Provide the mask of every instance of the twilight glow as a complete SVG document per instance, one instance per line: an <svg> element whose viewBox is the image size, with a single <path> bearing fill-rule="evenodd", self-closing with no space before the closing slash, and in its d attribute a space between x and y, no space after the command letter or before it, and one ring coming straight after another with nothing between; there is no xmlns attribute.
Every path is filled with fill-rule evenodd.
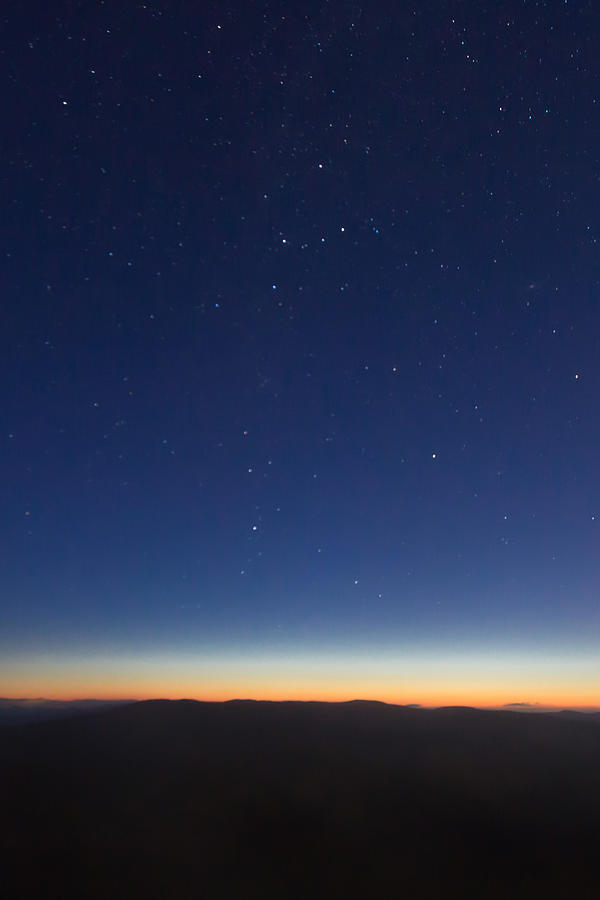
<svg viewBox="0 0 600 900"><path fill-rule="evenodd" d="M222 700L243 697L283 700L287 699L346 700L358 697L402 704L503 706L511 703L544 707L594 708L598 701L598 663L595 654L548 657L544 654L521 656L505 650L490 654L425 650L418 653L385 651L372 656L356 649L326 655L267 652L241 655L224 652L217 654L143 653L128 657L60 655L21 657L5 666L4 683L12 696L34 696L42 683L47 697L55 699L73 699L74 685L77 696L101 696L115 698L187 697L208 700Z"/></svg>

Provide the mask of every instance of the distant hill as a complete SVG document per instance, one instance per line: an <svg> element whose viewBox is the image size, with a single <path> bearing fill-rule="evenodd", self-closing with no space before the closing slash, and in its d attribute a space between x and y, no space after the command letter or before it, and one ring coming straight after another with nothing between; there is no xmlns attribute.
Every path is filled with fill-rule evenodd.
<svg viewBox="0 0 600 900"><path fill-rule="evenodd" d="M584 712L565 709L566 710L561 710L555 713L555 715L562 718L583 721L594 721L600 724L600 712Z"/></svg>
<svg viewBox="0 0 600 900"><path fill-rule="evenodd" d="M597 716L449 708L432 710L363 702L339 703L152 701L122 705L58 720L18 725L0 730L0 792L4 821L11 824L2 839L4 878L19 877L17 897L70 898L175 898L267 900L271 898L450 898L591 900L597 898L597 850L600 834L600 729Z"/></svg>
<svg viewBox="0 0 600 900"><path fill-rule="evenodd" d="M132 701L115 701L88 699L65 701L48 700L43 698L27 699L20 699L0 698L0 725L17 724L71 716L80 713L109 707Z"/></svg>

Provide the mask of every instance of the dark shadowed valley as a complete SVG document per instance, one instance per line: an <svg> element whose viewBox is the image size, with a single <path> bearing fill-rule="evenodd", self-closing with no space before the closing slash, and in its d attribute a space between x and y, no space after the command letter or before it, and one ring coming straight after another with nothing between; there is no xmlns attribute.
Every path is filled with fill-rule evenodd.
<svg viewBox="0 0 600 900"><path fill-rule="evenodd" d="M573 716L454 708L423 710L368 702L308 703L149 701L1 729L1 793L6 830L2 839L6 883L14 883L11 897L70 898L288 898L361 896L379 898L596 898L600 823L600 723L597 716Z"/></svg>

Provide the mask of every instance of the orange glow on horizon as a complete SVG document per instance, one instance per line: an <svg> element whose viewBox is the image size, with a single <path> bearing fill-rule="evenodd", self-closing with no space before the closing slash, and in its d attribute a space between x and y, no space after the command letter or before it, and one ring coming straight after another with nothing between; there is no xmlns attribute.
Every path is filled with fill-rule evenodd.
<svg viewBox="0 0 600 900"><path fill-rule="evenodd" d="M155 690L142 689L132 684L129 691L125 685L107 685L102 689L96 684L86 690L80 683L76 689L50 690L43 687L32 691L30 685L23 685L23 691L13 690L11 696L23 699L41 699L67 702L86 699L117 701L121 700L140 701L157 699L172 700L186 699L207 702L225 702L233 700L246 700L280 702L292 701L311 702L346 702L354 700L377 701L392 705L405 706L413 705L429 708L449 706L461 706L492 709L506 708L521 711L551 710L555 709L600 710L600 700L597 694L591 697L589 691L583 691L579 694L567 693L537 695L534 701L518 701L513 693L476 691L468 692L417 691L406 694L390 690L378 693L353 691L340 688L334 691L320 688L291 691L272 689L259 692L233 688L209 691L202 691L191 685L171 686L166 690L157 685Z"/></svg>
<svg viewBox="0 0 600 900"><path fill-rule="evenodd" d="M534 709L550 708L600 709L600 674L595 654L555 656L508 652L440 654L432 651L410 654L397 651L363 654L346 651L342 653L250 654L152 653L142 655L86 656L32 656L5 662L0 679L0 696L65 700L88 698L115 700L177 699L184 698L216 702L237 699L343 702L355 699L373 700L400 705L418 704L424 707L457 706Z"/></svg>

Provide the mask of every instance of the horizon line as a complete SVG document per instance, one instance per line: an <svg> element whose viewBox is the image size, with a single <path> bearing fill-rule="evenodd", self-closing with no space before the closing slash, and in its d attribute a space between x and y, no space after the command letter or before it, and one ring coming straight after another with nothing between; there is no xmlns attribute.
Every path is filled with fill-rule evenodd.
<svg viewBox="0 0 600 900"><path fill-rule="evenodd" d="M238 702L281 704L287 703L328 704L370 703L401 708L430 710L454 708L459 709L471 709L484 711L545 712L567 712L600 713L600 706L573 704L575 705L545 704L537 702L514 701L509 703L484 705L461 703L451 703L427 704L416 702L404 703L365 697L353 697L345 699L282 698L276 699L261 697L252 697L234 696L217 699L209 699L190 696L157 696L150 697L110 697L94 696L61 698L44 696L28 697L12 697L0 696L0 702L27 703L62 703L66 704L85 703L96 703L119 704L151 702L155 701L168 702L189 702L219 704Z"/></svg>

